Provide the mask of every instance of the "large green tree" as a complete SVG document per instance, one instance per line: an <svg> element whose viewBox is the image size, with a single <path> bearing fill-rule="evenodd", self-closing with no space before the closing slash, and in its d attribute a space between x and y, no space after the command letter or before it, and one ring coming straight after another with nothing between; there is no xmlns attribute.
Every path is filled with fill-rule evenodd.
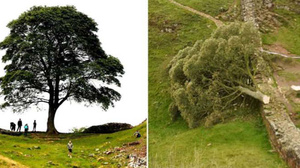
<svg viewBox="0 0 300 168"><path fill-rule="evenodd" d="M120 81L117 79L124 74L123 67L118 59L105 53L101 47L101 44L96 34L98 29L95 21L84 14L76 10L74 6L58 7L39 7L34 7L20 15L18 19L11 21L7 26L10 30L10 34L0 44L0 49L6 49L6 54L2 57L2 61L6 63L5 70L5 76L0 78L1 88L1 93L4 97L5 102L2 104L2 108L11 106L15 112L19 112L33 105L38 105L40 102L49 104L47 128L47 133L57 133L54 123L54 120L57 109L67 100L73 100L77 102L85 102L89 104L95 103L100 105L105 110L121 98L121 94L107 86L113 84L120 87Z"/></svg>

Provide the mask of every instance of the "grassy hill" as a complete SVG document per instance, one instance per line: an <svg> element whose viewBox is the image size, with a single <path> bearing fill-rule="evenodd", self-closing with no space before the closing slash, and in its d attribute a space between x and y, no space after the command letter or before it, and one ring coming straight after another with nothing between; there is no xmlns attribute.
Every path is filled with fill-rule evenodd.
<svg viewBox="0 0 300 168"><path fill-rule="evenodd" d="M202 127L195 129L189 129L186 123L181 119L175 122L172 122L168 111L168 107L171 101L169 90L170 83L168 77L167 65L172 58L179 50L192 45L196 40L208 38L212 32L216 27L211 21L207 20L182 9L172 4L167 0L149 0L149 165L151 168L168 167L231 167L286 167L286 165L279 157L277 153L273 151L268 139L267 133L263 124L258 110L249 112L241 111L232 112L236 114L242 113L244 115L238 115L228 122L216 125L212 128L206 128ZM221 8L216 6L209 6L213 8ZM211 9L212 12L217 10Z"/></svg>
<svg viewBox="0 0 300 168"><path fill-rule="evenodd" d="M293 54L295 54L300 55L300 24L299 5L294 5L296 4L289 0L275 0L274 2L279 8L280 9L275 8L274 7L273 12L283 17L286 23L282 26L279 28L277 28L273 31L262 36L263 44L268 45L275 45L273 44L279 45L286 49Z"/></svg>
<svg viewBox="0 0 300 168"><path fill-rule="evenodd" d="M289 0L275 0L274 2L277 7L273 9L273 12L284 18L286 23L279 28L275 28L274 31L263 35L262 36L264 47L269 49L275 51L290 55L295 55L300 56L300 17L299 12L300 6ZM286 59L278 58L274 57L274 61L277 66L281 67L273 74L277 81L277 83L289 101L289 104L286 105L288 109L290 114L292 113L291 117L294 122L299 129L300 127L300 106L299 104L300 100L300 95L290 90L291 85L299 85L300 81L300 75L299 71L300 67L300 59Z"/></svg>
<svg viewBox="0 0 300 168"><path fill-rule="evenodd" d="M42 133L36 134L32 133L27 137L21 136L19 137L0 134L0 156L2 155L23 165L34 168L47 167L119 167L119 166L123 167L127 166L130 160L128 157L131 154L140 157L145 157L146 153L146 122L142 123L142 124L131 129L110 134L85 134L81 133L75 134L61 134L58 136L48 136ZM68 158L67 144L70 139L73 144L73 158ZM10 162L0 158L0 167L5 167L10 164ZM138 139L133 137L133 133L138 129L142 135L142 137ZM131 145L127 143L136 142L137 141L141 143L137 145Z"/></svg>

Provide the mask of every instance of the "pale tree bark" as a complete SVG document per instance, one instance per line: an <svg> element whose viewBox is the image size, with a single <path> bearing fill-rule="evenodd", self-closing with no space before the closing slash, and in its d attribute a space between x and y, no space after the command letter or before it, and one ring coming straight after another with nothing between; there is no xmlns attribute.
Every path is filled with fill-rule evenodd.
<svg viewBox="0 0 300 168"><path fill-rule="evenodd" d="M270 101L270 97L266 95L265 95L259 91L257 91L255 92L250 90L250 89L239 86L238 88L240 92L241 91L243 93L248 95L264 103L264 104L268 104Z"/></svg>

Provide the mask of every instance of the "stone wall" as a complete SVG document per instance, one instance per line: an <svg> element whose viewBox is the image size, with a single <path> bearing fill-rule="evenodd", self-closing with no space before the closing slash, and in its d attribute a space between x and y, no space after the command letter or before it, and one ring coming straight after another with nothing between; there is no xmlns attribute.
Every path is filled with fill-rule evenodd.
<svg viewBox="0 0 300 168"><path fill-rule="evenodd" d="M259 86L261 90L268 93L271 97L270 103L267 105L263 105L262 110L262 116L268 132L271 143L273 147L287 163L291 167L296 168L300 168L300 131L294 124L290 118L287 112L284 102L283 96L276 87L272 86L270 78L268 81L263 82Z"/></svg>
<svg viewBox="0 0 300 168"><path fill-rule="evenodd" d="M272 78L266 77L269 75L262 75L257 77L258 87L260 91L269 96L270 96L270 103L262 106L262 116L268 132L270 141L273 147L287 163L291 167L296 168L300 168L300 131L294 124L290 118L285 104L286 99L284 95L280 91L280 89L276 86L275 82ZM259 28L257 22L256 13L260 16L262 10L265 10L273 7L272 0L241 0L241 4L243 20L252 22ZM260 60L261 64L258 68L262 70L268 71L267 73L271 74L270 68L264 60Z"/></svg>
<svg viewBox="0 0 300 168"><path fill-rule="evenodd" d="M254 22L252 23L256 24L256 19L255 21L256 16L255 15L255 0L241 0L241 6L242 10L241 17L242 15L242 20L246 22Z"/></svg>

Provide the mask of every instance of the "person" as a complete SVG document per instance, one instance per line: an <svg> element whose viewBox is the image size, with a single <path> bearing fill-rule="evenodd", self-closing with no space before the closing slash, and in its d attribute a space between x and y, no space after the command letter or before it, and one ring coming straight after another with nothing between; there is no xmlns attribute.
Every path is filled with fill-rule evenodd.
<svg viewBox="0 0 300 168"><path fill-rule="evenodd" d="M73 145L71 141L70 140L68 144L67 145L68 151L69 151L68 155L71 159L72 157L72 153Z"/></svg>
<svg viewBox="0 0 300 168"><path fill-rule="evenodd" d="M134 135L136 138L140 138L141 136L140 132L139 131L138 129L134 134Z"/></svg>
<svg viewBox="0 0 300 168"><path fill-rule="evenodd" d="M24 128L25 132L25 135L26 137L29 129L28 124L25 124Z"/></svg>
<svg viewBox="0 0 300 168"><path fill-rule="evenodd" d="M11 131L15 131L16 125L13 121L12 123L11 121L10 126Z"/></svg>
<svg viewBox="0 0 300 168"><path fill-rule="evenodd" d="M35 119L33 125L33 130L31 131L36 132L36 126L37 124Z"/></svg>
<svg viewBox="0 0 300 168"><path fill-rule="evenodd" d="M22 122L21 117L17 123L18 126L17 131L21 132Z"/></svg>

